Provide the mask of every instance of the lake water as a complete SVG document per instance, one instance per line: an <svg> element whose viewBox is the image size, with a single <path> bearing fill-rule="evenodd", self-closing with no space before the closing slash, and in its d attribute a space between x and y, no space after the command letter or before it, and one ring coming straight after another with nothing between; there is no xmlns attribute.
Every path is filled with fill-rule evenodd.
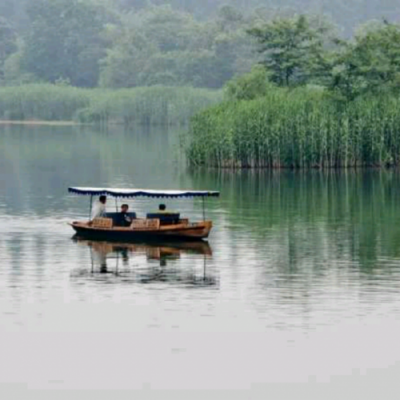
<svg viewBox="0 0 400 400"><path fill-rule="evenodd" d="M399 171L335 171L321 172L189 171L179 148L180 132L157 129L110 130L106 133L90 128L62 127L13 127L0 127L0 397L54 399L57 393L66 393L67 398L86 398L207 399L395 399L399 398L400 356L400 181ZM67 222L88 216L88 198L67 194L70 185L91 186L221 190L221 199L207 200L207 216L215 222L208 246L169 246L121 245L76 241ZM168 200L167 207L196 220L202 217L201 203L195 200ZM158 200L129 200L130 208L141 215L158 207ZM116 205L110 200L108 207L113 212Z"/></svg>

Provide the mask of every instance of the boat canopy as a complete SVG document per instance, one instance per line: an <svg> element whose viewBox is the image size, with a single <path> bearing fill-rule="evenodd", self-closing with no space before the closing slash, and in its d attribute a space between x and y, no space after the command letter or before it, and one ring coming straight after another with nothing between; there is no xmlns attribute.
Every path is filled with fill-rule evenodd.
<svg viewBox="0 0 400 400"><path fill-rule="evenodd" d="M218 197L220 193L217 191L192 191L170 190L156 190L136 189L100 188L78 187L70 187L68 191L75 194L82 195L97 196L104 195L112 197L134 198L137 197L162 198L179 198L210 197Z"/></svg>

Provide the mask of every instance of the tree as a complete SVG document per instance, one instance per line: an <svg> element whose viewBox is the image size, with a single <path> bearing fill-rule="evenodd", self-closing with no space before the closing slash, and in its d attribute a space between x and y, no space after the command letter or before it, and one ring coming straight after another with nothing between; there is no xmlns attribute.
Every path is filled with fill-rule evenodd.
<svg viewBox="0 0 400 400"><path fill-rule="evenodd" d="M111 87L128 87L159 84L172 85L189 85L199 87L219 88L236 73L248 72L253 64L253 59L250 54L251 48L250 44L251 40L245 32L247 26L245 21L236 10L228 7L222 13L216 21L197 22L190 14L180 11L174 10L169 6L152 6L136 13L128 13L122 20L122 27L118 30L118 34L112 34L112 46L107 52L107 56L102 63L101 76L100 82L102 86Z"/></svg>
<svg viewBox="0 0 400 400"><path fill-rule="evenodd" d="M266 70L264 66L260 65L255 65L251 72L228 82L225 87L225 94L228 100L252 100L259 97L265 96L267 92L268 88L268 75Z"/></svg>
<svg viewBox="0 0 400 400"><path fill-rule="evenodd" d="M147 40L157 46L160 52L165 52L181 50L187 50L195 39L196 34L198 29L198 25L192 16L188 13L172 9L168 4L164 6L152 6L137 14L131 23L140 26L140 31Z"/></svg>
<svg viewBox="0 0 400 400"><path fill-rule="evenodd" d="M141 86L144 82L143 72L146 70L151 58L157 51L156 46L152 43L148 42L144 36L139 31L135 30L130 31L121 32L116 38L114 44L107 51L107 55L101 63L100 85L104 87L108 87L119 88Z"/></svg>
<svg viewBox="0 0 400 400"><path fill-rule="evenodd" d="M242 26L245 19L243 13L236 8L229 5L224 5L220 7L217 13L217 23L223 32L229 32L236 31Z"/></svg>
<svg viewBox="0 0 400 400"><path fill-rule="evenodd" d="M97 85L99 70L99 61L105 54L105 41L102 35L107 18L107 11L98 3L87 0L31 0L27 7L27 11L30 22L25 38L25 49L21 60L24 69L41 79L52 82L62 79L70 81L72 85L91 87Z"/></svg>
<svg viewBox="0 0 400 400"><path fill-rule="evenodd" d="M353 99L361 94L372 93L377 94L383 92L400 92L400 25L396 24L392 24L385 21L381 23L368 24L358 31L354 41L350 42L342 42L342 51L337 55L335 68L333 72L331 88L339 92L348 99Z"/></svg>
<svg viewBox="0 0 400 400"><path fill-rule="evenodd" d="M270 73L271 80L281 86L287 86L298 84L307 83L310 78L312 69L318 69L320 63L323 63L324 57L324 35L327 29L325 26L313 27L305 16L300 16L292 18L278 18L268 23L261 27L256 27L249 30L249 34L256 38L260 45L259 52L262 53L264 58L262 62Z"/></svg>
<svg viewBox="0 0 400 400"><path fill-rule="evenodd" d="M196 24L190 15L179 11L175 11L169 6L151 7L136 13L129 13L122 18L122 25L119 29L119 35L113 35L111 48L107 52L107 57L102 61L101 77L100 82L102 86L111 87L130 87L154 84L178 84L182 81L177 66L176 53L185 52L195 41Z"/></svg>
<svg viewBox="0 0 400 400"><path fill-rule="evenodd" d="M17 37L16 34L6 19L0 17L0 83L4 78L4 64L7 58L17 49L16 42Z"/></svg>

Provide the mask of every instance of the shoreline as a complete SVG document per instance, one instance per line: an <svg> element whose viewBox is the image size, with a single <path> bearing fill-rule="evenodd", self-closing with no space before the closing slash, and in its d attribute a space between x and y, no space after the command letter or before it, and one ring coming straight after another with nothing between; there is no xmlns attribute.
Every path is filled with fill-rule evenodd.
<svg viewBox="0 0 400 400"><path fill-rule="evenodd" d="M56 121L34 120L0 120L0 125L28 125L41 126L39 125L46 126L74 126L83 125L82 123L74 121Z"/></svg>

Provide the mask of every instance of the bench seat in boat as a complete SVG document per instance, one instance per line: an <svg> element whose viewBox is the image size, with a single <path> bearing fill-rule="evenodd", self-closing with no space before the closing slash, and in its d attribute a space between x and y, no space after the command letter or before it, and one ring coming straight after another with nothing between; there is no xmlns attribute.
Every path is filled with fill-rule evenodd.
<svg viewBox="0 0 400 400"><path fill-rule="evenodd" d="M180 214L178 213L149 213L146 215L147 219L159 219L161 224L163 225L172 224L176 224L178 223L180 218Z"/></svg>

